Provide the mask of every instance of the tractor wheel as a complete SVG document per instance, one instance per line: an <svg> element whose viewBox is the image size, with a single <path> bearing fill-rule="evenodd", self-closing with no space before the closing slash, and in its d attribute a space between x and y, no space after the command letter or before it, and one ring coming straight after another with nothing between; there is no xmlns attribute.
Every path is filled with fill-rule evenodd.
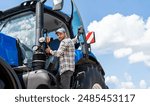
<svg viewBox="0 0 150 106"><path fill-rule="evenodd" d="M76 84L76 88L79 89L107 89L107 87L105 83L104 75L102 75L102 68L99 67L95 64L85 64L77 66L76 71L76 73L77 71L75 80Z"/></svg>
<svg viewBox="0 0 150 106"><path fill-rule="evenodd" d="M0 83L2 89L17 89L21 88L21 85L19 80L18 77L14 71L4 60L0 58L0 81L1 85Z"/></svg>

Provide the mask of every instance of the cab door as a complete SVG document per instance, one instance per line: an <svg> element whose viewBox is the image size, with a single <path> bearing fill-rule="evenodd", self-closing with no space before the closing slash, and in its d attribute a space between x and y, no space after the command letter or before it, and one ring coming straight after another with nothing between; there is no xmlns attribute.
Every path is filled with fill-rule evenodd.
<svg viewBox="0 0 150 106"><path fill-rule="evenodd" d="M72 2L72 10L73 8L71 16L71 22L74 36L76 36L78 32L78 28L82 26L83 27L84 27L80 14L77 7L76 6L73 0L71 0ZM85 42L84 38L85 36L85 32L82 37L81 35L79 38L79 42L81 43L84 43Z"/></svg>
<svg viewBox="0 0 150 106"><path fill-rule="evenodd" d="M79 12L78 9L75 4L73 0L71 0L72 4L72 8L71 21L74 38L78 33L78 29L79 27L83 27L84 30L83 20L82 22L82 20ZM80 45L81 51L79 52L82 52L83 56L87 58L88 58L88 46L86 41L85 32L85 30L81 36L80 34L78 41L80 42L78 42Z"/></svg>

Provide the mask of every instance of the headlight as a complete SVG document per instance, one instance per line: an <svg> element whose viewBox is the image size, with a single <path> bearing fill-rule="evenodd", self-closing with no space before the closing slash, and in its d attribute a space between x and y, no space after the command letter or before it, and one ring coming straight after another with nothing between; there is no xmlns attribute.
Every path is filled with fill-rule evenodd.
<svg viewBox="0 0 150 106"><path fill-rule="evenodd" d="M46 42L45 41L45 37L41 37L40 39L39 37L39 42L42 43Z"/></svg>
<svg viewBox="0 0 150 106"><path fill-rule="evenodd" d="M35 44L32 48L33 51L37 51L39 47L36 45Z"/></svg>

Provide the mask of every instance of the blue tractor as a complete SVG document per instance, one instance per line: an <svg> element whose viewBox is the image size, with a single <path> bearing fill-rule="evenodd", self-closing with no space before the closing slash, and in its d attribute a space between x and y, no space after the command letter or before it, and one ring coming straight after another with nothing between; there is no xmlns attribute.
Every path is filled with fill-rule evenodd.
<svg viewBox="0 0 150 106"><path fill-rule="evenodd" d="M54 39L48 44L53 50L57 50L59 46L59 41L56 36L54 31L63 26L66 30L68 35L70 35L70 38L74 38L77 34L79 36L78 41L75 45L76 50L75 53L75 71L72 77L70 87L73 89L106 89L107 87L105 83L105 79L104 76L105 74L103 69L92 52L91 51L90 42L87 42L86 35L84 30L82 21L77 8L73 0L70 0L72 10L70 16L61 11L63 7L64 1L62 0L53 0L54 5L51 7L45 5L46 0L29 0L31 1L26 1L15 7L4 11L0 11L0 88L3 89L53 89L60 88L59 73L58 74L59 65L58 58L54 56L47 56L45 52L46 45L45 41L45 37L49 36Z"/></svg>

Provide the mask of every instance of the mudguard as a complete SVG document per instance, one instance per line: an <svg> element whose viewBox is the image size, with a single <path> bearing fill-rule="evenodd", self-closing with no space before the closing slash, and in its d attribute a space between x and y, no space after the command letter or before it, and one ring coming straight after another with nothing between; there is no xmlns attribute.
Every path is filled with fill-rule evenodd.
<svg viewBox="0 0 150 106"><path fill-rule="evenodd" d="M49 75L46 70L40 69L42 70L38 70L32 71L26 74L29 74L25 77L28 78L26 80L28 81L23 81L27 83L26 86L27 84L27 89L46 89L47 87L47 89L51 87L51 79Z"/></svg>

